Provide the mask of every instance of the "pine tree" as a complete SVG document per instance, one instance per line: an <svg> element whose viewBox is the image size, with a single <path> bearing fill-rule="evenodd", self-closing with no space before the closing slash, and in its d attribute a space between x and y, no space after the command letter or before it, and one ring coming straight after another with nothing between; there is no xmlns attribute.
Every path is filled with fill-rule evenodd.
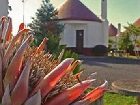
<svg viewBox="0 0 140 105"><path fill-rule="evenodd" d="M58 19L57 14L57 12L53 6L50 2L50 0L43 0L41 7L41 8L38 9L36 13L36 17L31 18L33 19L31 24L29 24L29 27L33 30L35 38L35 43L33 44L38 45L39 45L43 39L44 37L48 37L49 38L48 47L47 45L48 50L52 48L52 44L56 47L52 52L53 53L57 49L60 39L60 34L63 30L63 25L59 24L57 20ZM49 43L50 41L51 43Z"/></svg>

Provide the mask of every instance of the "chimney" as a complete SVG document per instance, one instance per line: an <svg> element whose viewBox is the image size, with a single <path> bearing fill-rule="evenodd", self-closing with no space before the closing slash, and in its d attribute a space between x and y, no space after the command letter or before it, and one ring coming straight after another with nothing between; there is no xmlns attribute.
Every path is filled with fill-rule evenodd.
<svg viewBox="0 0 140 105"><path fill-rule="evenodd" d="M118 37L121 33L121 23L118 23L118 30L117 35Z"/></svg>
<svg viewBox="0 0 140 105"><path fill-rule="evenodd" d="M101 0L101 18L105 20L107 20L107 0Z"/></svg>

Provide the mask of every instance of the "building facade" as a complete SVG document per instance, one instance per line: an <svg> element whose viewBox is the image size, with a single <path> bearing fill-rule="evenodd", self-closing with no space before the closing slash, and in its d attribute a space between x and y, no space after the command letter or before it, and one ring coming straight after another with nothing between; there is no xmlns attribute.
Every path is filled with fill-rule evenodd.
<svg viewBox="0 0 140 105"><path fill-rule="evenodd" d="M63 24L64 24L64 31L61 36L61 40L60 43L61 45L65 45L69 48L80 54L88 55L92 55L94 52L93 53L93 48L98 45L102 45L106 47L107 49L108 45L108 29L107 10L107 0L101 0L101 6L102 10L101 14L101 18L98 17L79 0L66 0L63 4L58 10L58 14L59 22Z"/></svg>

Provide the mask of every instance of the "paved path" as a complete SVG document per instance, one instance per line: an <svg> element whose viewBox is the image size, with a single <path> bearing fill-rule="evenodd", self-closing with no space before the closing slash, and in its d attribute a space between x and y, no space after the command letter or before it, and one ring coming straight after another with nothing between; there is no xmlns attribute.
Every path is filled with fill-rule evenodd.
<svg viewBox="0 0 140 105"><path fill-rule="evenodd" d="M119 58L105 57L87 57L83 56L79 58L82 60L83 60L83 68L85 68L84 77L88 77L86 76L89 75L94 72L96 72L99 74L95 77L97 80L97 82L93 85L98 85L102 83L106 79L108 82L109 80L109 85L114 81L120 79L140 79L140 60L135 60L123 58Z"/></svg>

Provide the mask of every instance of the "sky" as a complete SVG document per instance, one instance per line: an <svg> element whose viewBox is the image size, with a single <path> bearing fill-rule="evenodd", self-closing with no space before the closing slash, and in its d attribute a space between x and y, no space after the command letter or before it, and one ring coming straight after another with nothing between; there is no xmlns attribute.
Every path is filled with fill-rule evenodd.
<svg viewBox="0 0 140 105"><path fill-rule="evenodd" d="M140 19L140 11L139 13L140 7L140 0L108 0L108 17L109 23L110 23L114 24L117 28L117 24L120 23L123 25L121 26L126 26L128 22L129 23L132 23L138 19L139 17ZM13 19L14 28L16 28L17 28L19 24L23 21L23 9L22 0L9 0L10 5L12 6L12 10L9 14ZM31 22L31 17L34 17L37 9L41 7L40 6L42 2L42 0L25 0L24 6L25 5L24 11L24 15L25 21L26 24ZM101 0L81 0L86 6L98 16L100 16L101 12ZM50 1L56 8L60 6L65 0L50 0ZM16 31L15 29L13 30Z"/></svg>

